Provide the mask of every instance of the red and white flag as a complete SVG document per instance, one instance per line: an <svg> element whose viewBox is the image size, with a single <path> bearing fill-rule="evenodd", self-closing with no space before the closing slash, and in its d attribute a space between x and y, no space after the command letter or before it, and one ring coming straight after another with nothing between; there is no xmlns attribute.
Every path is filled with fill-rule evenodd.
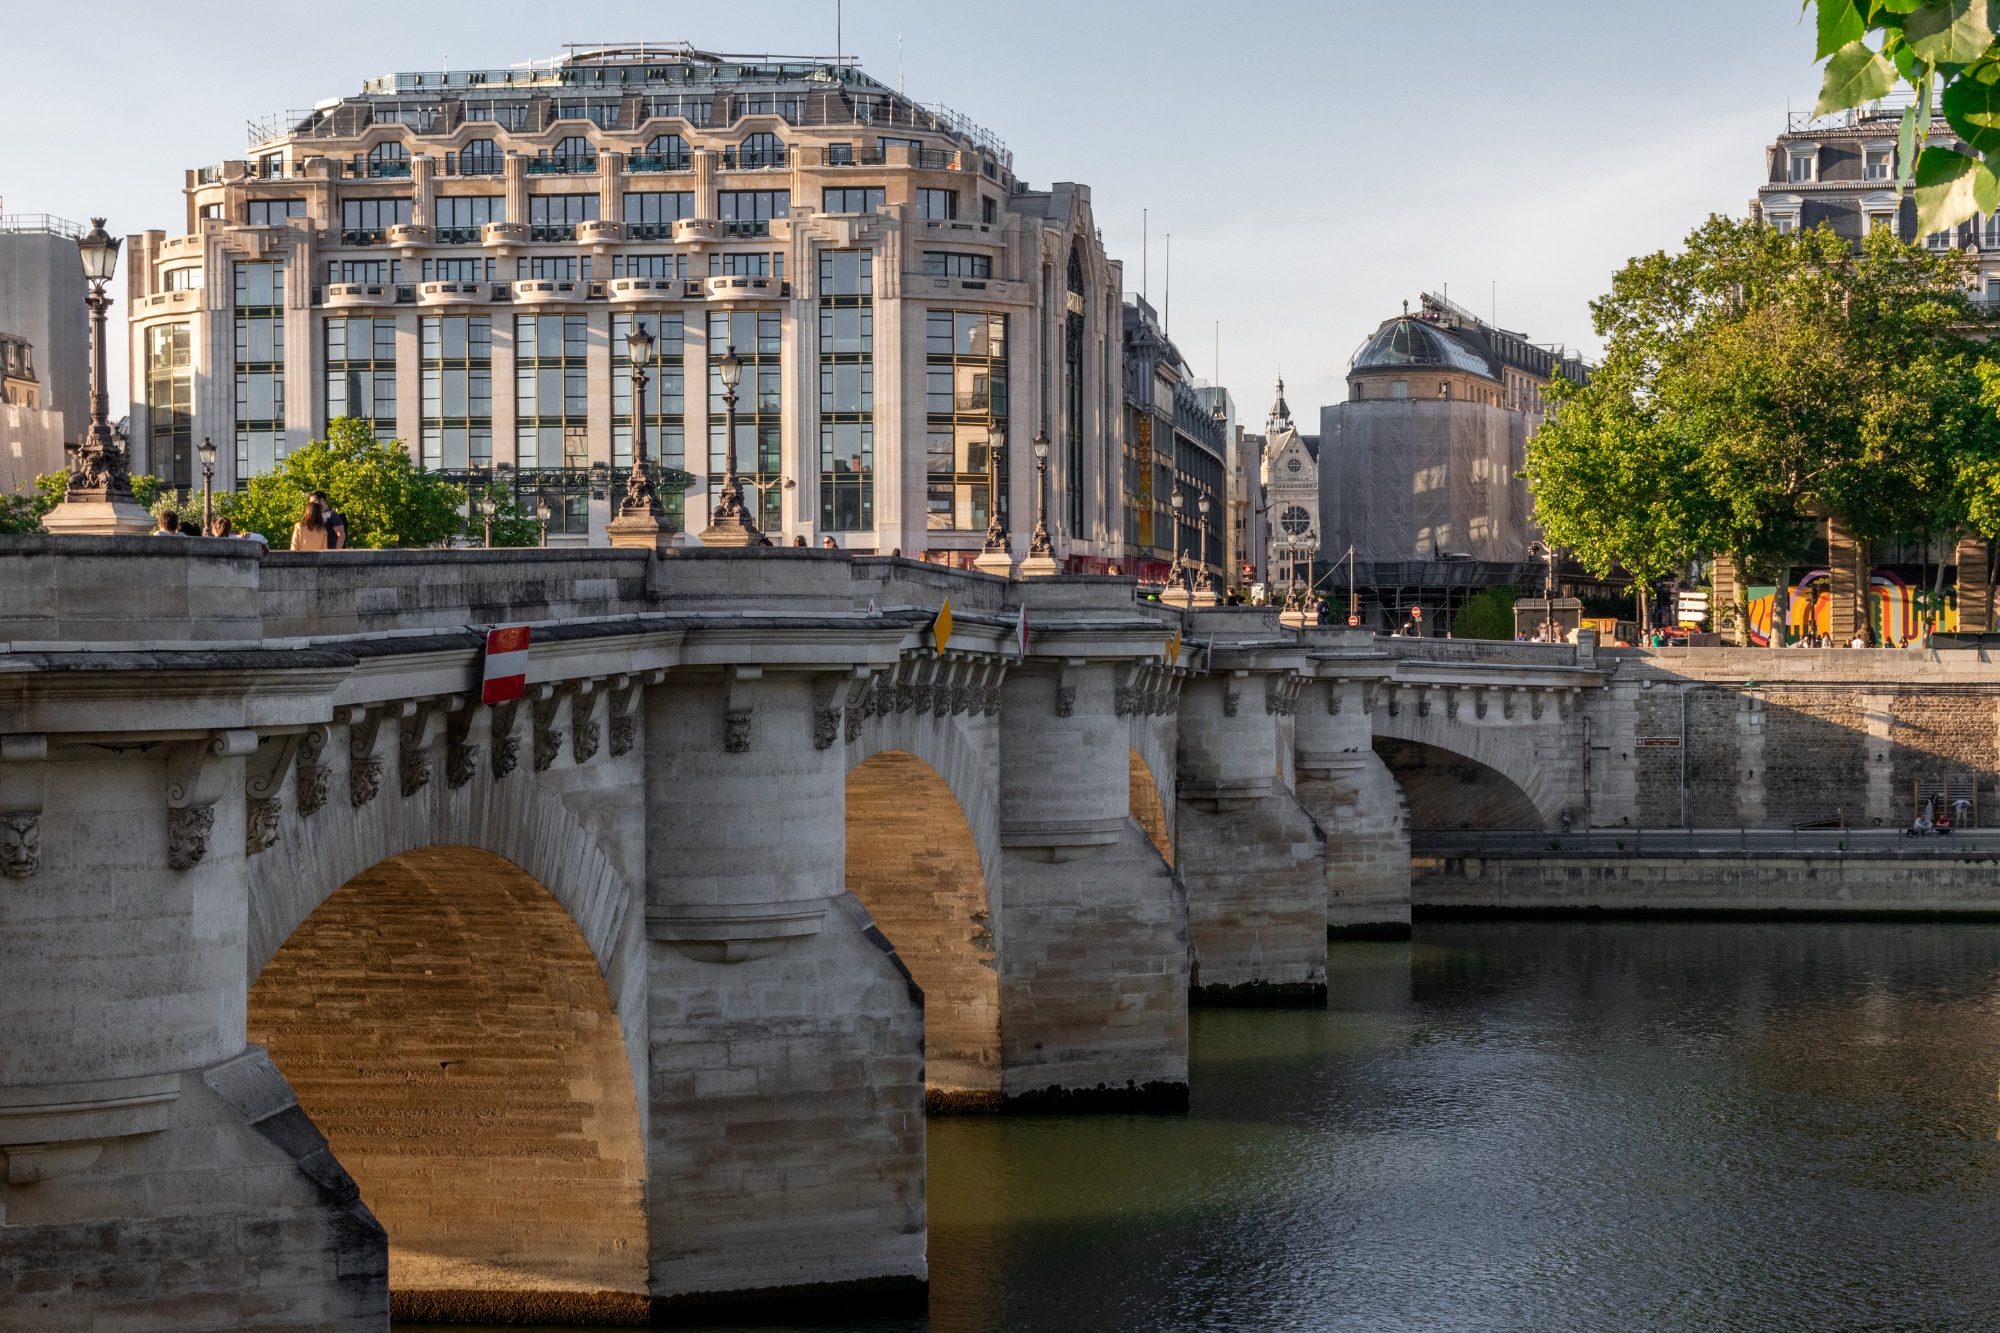
<svg viewBox="0 0 2000 1333"><path fill-rule="evenodd" d="M491 629L487 637L483 676L482 702L489 705L519 699L525 695L525 678L529 654L530 626L522 626Z"/></svg>

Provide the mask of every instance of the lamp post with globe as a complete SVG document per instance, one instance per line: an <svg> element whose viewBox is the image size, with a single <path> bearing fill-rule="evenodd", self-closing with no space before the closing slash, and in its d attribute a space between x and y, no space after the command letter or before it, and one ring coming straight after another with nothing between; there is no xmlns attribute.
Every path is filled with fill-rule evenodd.
<svg viewBox="0 0 2000 1333"><path fill-rule="evenodd" d="M94 218L91 231L78 242L83 270L90 287L85 301L92 318L90 424L71 467L65 499L44 517L43 525L57 535L144 535L153 529L152 519L133 497L126 455L114 434L109 418L105 320L113 300L105 288L115 274L120 242L106 232L103 218Z"/></svg>

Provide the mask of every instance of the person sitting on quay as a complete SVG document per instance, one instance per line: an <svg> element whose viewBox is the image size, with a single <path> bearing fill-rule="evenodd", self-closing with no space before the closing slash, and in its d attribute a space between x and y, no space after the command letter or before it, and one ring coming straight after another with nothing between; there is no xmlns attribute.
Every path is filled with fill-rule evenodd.
<svg viewBox="0 0 2000 1333"><path fill-rule="evenodd" d="M165 510L160 513L157 519L157 527L150 535L154 536L169 535L183 535L180 529L180 522L178 512L171 510Z"/></svg>

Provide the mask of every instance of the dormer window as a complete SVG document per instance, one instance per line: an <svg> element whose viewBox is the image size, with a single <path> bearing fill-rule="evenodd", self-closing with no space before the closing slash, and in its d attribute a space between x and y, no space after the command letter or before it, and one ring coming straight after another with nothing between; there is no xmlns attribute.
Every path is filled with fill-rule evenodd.
<svg viewBox="0 0 2000 1333"><path fill-rule="evenodd" d="M1789 169L1787 179L1791 183L1807 183L1815 180L1818 149L1816 144L1792 145L1788 150Z"/></svg>
<svg viewBox="0 0 2000 1333"><path fill-rule="evenodd" d="M1800 229L1802 202L1800 196L1785 194L1773 194L1762 201L1762 213L1767 224L1780 234L1788 234Z"/></svg>
<svg viewBox="0 0 2000 1333"><path fill-rule="evenodd" d="M1895 151L1893 143L1885 141L1864 144L1863 155L1864 179L1870 181L1888 181L1894 177Z"/></svg>
<svg viewBox="0 0 2000 1333"><path fill-rule="evenodd" d="M1864 197L1861 202L1861 208L1865 221L1866 229L1870 231L1883 227L1898 232L1897 221L1898 203L1894 195L1887 192L1878 192Z"/></svg>

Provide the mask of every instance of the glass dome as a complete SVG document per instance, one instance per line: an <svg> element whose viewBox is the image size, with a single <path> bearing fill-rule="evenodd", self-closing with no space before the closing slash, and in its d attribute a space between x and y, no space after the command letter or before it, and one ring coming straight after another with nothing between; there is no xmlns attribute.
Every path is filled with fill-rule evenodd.
<svg viewBox="0 0 2000 1333"><path fill-rule="evenodd" d="M1498 378L1486 360L1456 340L1419 319L1405 317L1392 320L1379 329L1354 357L1350 370L1419 366L1444 366L1491 378Z"/></svg>

